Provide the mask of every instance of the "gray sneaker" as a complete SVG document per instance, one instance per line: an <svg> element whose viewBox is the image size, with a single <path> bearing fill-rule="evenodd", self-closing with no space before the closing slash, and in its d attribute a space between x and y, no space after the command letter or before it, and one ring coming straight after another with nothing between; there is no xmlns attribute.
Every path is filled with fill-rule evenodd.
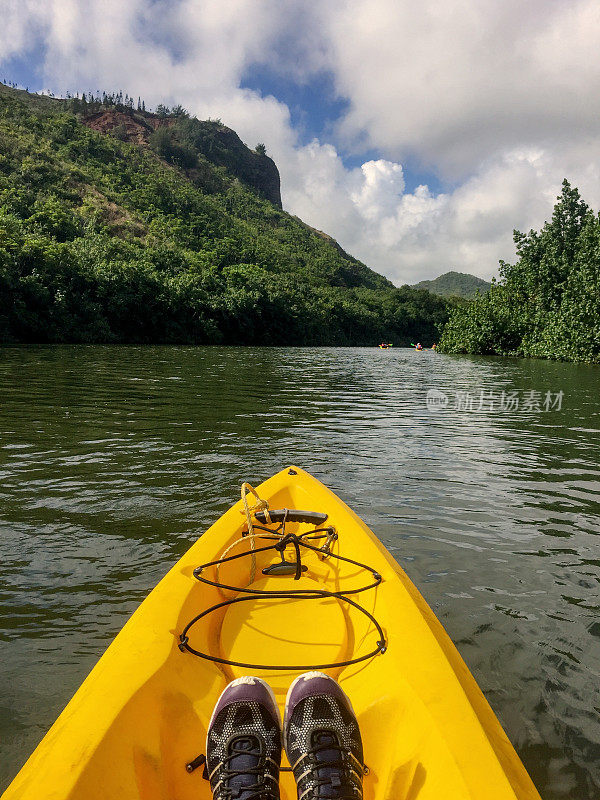
<svg viewBox="0 0 600 800"><path fill-rule="evenodd" d="M338 800L362 800L363 756L362 742L357 720L349 699L335 680L321 672L309 672L302 675L293 682L287 694L284 721L284 744L296 781L299 800L315 800L319 798L334 798Z"/></svg>
<svg viewBox="0 0 600 800"><path fill-rule="evenodd" d="M216 704L207 733L206 757L207 769L214 800L279 800L279 788L278 784L281 755L281 724L279 712L272 690L264 681L255 677L247 676L235 680L226 687Z"/></svg>

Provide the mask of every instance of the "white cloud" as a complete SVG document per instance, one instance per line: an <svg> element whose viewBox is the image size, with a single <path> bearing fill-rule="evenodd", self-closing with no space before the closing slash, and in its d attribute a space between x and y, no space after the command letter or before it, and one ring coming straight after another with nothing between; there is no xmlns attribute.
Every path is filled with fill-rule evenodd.
<svg viewBox="0 0 600 800"><path fill-rule="evenodd" d="M396 283L414 282L424 277L432 277L447 269L472 272L486 278L496 274L498 259L512 260L514 255L512 232L515 226L525 231L540 226L549 217L566 169L576 177L585 197L600 206L600 170L594 163L582 170L563 153L553 154L540 150L514 150L483 165L477 173L451 192L434 196L426 186L419 186L411 193L404 192L400 166L387 161L369 162L356 170L346 171L333 147L324 147L315 142L310 146L295 150L295 161L288 162L289 178L285 195L286 203L310 224L336 234L347 249L370 265L376 265Z"/></svg>
<svg viewBox="0 0 600 800"><path fill-rule="evenodd" d="M40 29L44 26L47 16L47 8L44 0L0 0L0 65L9 58L20 55L25 52L35 44L36 38L40 33Z"/></svg>
<svg viewBox="0 0 600 800"><path fill-rule="evenodd" d="M351 101L340 131L349 141L360 140L394 158L416 157L453 178L472 173L474 164L510 148L580 141L598 133L597 100L600 89L600 7L595 0L528 0L423 0L418 4L393 0L351 0L334 4L323 4L320 27L330 46L330 60L339 91Z"/></svg>
<svg viewBox="0 0 600 800"><path fill-rule="evenodd" d="M353 204L365 219L372 221L389 216L395 210L399 197L403 193L405 185L402 165L381 159L367 162L361 166L361 181L359 187L350 196Z"/></svg>
<svg viewBox="0 0 600 800"><path fill-rule="evenodd" d="M0 64L11 56L27 54L41 36L45 47L44 84L57 92L76 89L121 88L151 104L180 102L200 117L220 117L252 145L263 140L281 170L284 207L337 238L347 250L399 283L431 277L451 267L489 277L501 258L513 258L512 228L539 227L548 216L564 175L570 178L594 206L600 205L598 157L600 132L596 106L600 88L600 8L594 0L425 0L418 4L404 0L278 0L102 0L0 0L3 22L0 32ZM239 87L247 67L256 62L302 82L326 68L349 107L331 143L315 141L301 147L284 103ZM406 192L404 162L433 172L453 188L436 196L425 186ZM346 169L338 153L341 148L370 148L381 155L354 169Z"/></svg>

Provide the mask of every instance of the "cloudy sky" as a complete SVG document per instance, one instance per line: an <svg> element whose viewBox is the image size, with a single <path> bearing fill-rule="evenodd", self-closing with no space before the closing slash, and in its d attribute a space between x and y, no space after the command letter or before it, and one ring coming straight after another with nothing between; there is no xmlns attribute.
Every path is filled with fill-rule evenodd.
<svg viewBox="0 0 600 800"><path fill-rule="evenodd" d="M452 268L488 278L496 272L498 258L513 259L512 230L537 228L549 217L563 177L569 178L593 207L600 208L600 5L597 0L349 0L0 0L0 76L35 90L69 91L121 89L151 105L180 103L199 118L219 117L252 146L262 141L280 168L284 208L337 238L344 248L399 284L433 277Z"/></svg>

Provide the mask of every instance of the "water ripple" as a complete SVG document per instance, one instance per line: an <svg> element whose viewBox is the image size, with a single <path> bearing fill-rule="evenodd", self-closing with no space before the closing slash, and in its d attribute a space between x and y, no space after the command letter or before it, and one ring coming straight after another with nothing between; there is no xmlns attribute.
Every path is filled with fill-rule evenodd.
<svg viewBox="0 0 600 800"><path fill-rule="evenodd" d="M600 659L599 597L600 417L597 368L530 361L448 357L413 350L147 347L17 347L0 350L0 551L4 580L0 592L0 677L6 690L0 710L0 784L7 783L132 611L182 552L238 495L241 480L257 482L293 461L305 467L335 490L373 527L426 597L462 653L546 800L597 798L600 794L600 704L597 700ZM424 398L431 387L445 392L564 391L563 410L544 413L429 411Z"/></svg>

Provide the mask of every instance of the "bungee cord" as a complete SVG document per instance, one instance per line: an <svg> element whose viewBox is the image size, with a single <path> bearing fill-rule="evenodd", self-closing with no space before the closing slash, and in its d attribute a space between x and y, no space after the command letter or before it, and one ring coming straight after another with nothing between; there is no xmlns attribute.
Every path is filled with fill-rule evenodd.
<svg viewBox="0 0 600 800"><path fill-rule="evenodd" d="M193 575L198 581L225 591L233 592L238 595L208 607L188 622L179 636L179 650L221 664L256 670L306 671L316 669L328 669L356 664L370 659L385 652L387 648L386 638L380 624L374 616L349 595L355 595L377 587L382 581L382 576L368 565L331 551L331 544L339 537L333 526L315 528L300 534L286 533L285 528L288 517L302 514L306 519L311 517L325 519L325 515L315 512L299 512L287 509L270 513L267 501L262 500L250 484L244 483L242 487L242 500L247 523L247 530L224 550L220 558L194 568ZM350 659L325 664L258 664L235 661L193 648L189 640L189 632L200 620L221 609L240 603L261 599L317 600L325 598L334 598L363 614L373 625L377 634L376 646L366 654ZM256 578L256 554L272 551L279 553L282 561L265 567L264 573L294 574L294 580L298 580L307 568L302 562L302 550L315 552L323 562L327 557L355 566L371 574L372 580L365 585L337 591L322 589L291 589L271 590L250 588ZM247 557L251 559L249 583L244 586L229 585L220 580L220 566ZM252 520L252 516L260 514L267 524L274 524L273 517L281 518L281 524L275 529L266 527ZM228 555L233 547L249 538L250 549L234 555ZM273 544L256 548L257 531L261 531L259 538L276 540ZM295 562L285 562L284 554L287 547L294 547ZM210 579L203 573L211 567L215 567L215 580ZM247 497L249 493L255 494L256 502L253 506L248 506ZM325 544L320 547L315 546L308 541L326 539Z"/></svg>

